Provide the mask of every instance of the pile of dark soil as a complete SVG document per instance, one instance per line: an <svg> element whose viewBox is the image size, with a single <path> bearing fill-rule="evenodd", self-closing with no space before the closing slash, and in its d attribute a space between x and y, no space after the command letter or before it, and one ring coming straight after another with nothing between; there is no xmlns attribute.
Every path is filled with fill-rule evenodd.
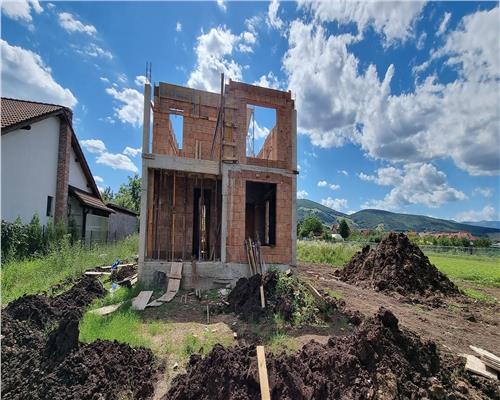
<svg viewBox="0 0 500 400"><path fill-rule="evenodd" d="M361 252L356 253L344 268L335 273L343 281L362 287L370 287L382 292L397 294L409 301L427 303L431 305L440 305L443 296L459 295L459 291L455 284L451 281L435 267L417 246L411 243L407 236L403 234L391 233L379 243L376 248L364 247Z"/></svg>
<svg viewBox="0 0 500 400"><path fill-rule="evenodd" d="M121 267L112 271L110 277L109 276L110 281L114 282L118 282L137 273L137 266L135 265L126 265L128 266Z"/></svg>
<svg viewBox="0 0 500 400"><path fill-rule="evenodd" d="M229 310L239 315L243 320L258 321L262 318L279 314L288 322L296 323L298 318L302 324L311 324L332 320L340 316L357 326L361 321L361 314L347 309L344 301L333 298L324 293L322 294L324 301L319 302L315 300L301 281L295 277L286 275L280 272L270 271L263 275L257 274L249 278L240 278L235 287L228 295ZM261 304L260 289L263 284L266 308L262 309Z"/></svg>
<svg viewBox="0 0 500 400"><path fill-rule="evenodd" d="M2 398L15 399L109 399L126 398L143 399L150 398L154 392L153 383L156 372L155 361L151 351L143 348L134 349L127 345L108 341L98 341L88 344L78 343L78 321L85 309L95 298L103 295L104 291L101 284L93 278L85 277L68 291L54 298L42 296L25 296L9 304L2 312L2 332L3 336L1 354L2 380Z"/></svg>
<svg viewBox="0 0 500 400"><path fill-rule="evenodd" d="M312 341L294 355L266 353L266 358L270 389L272 399L418 399L422 398L441 399L500 398L498 387L482 378L471 377L463 370L463 362L446 360L440 356L433 342L422 342L416 335L399 329L396 317L389 311L381 308L375 317L367 320L350 335L330 338L326 345ZM195 399L234 399L243 400L260 398L258 371L255 346L226 348L218 345L204 358L197 355L191 356L187 369L187 373L176 377L169 392L164 396L162 400Z"/></svg>

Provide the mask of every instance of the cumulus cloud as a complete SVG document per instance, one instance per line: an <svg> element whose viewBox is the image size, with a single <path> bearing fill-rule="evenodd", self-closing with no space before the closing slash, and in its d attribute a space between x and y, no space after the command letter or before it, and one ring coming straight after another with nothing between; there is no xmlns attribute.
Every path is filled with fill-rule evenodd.
<svg viewBox="0 0 500 400"><path fill-rule="evenodd" d="M303 199L307 198L309 194L308 193L308 192L304 190L300 190L298 191L297 192L297 199Z"/></svg>
<svg viewBox="0 0 500 400"><path fill-rule="evenodd" d="M328 182L324 180L320 180L319 182L318 180L317 186L320 187L326 187L328 183L326 183Z"/></svg>
<svg viewBox="0 0 500 400"><path fill-rule="evenodd" d="M99 79L103 82L108 83L110 82L108 78L106 77L100 77Z"/></svg>
<svg viewBox="0 0 500 400"><path fill-rule="evenodd" d="M145 76L141 75L137 76L136 75L134 82L137 86L142 87L146 84L147 80L147 78Z"/></svg>
<svg viewBox="0 0 500 400"><path fill-rule="evenodd" d="M346 199L342 199L327 197L327 198L320 201L322 205L323 205L332 209L336 210L343 209L347 208L348 204L347 200Z"/></svg>
<svg viewBox="0 0 500 400"><path fill-rule="evenodd" d="M90 139L86 140L81 140L80 142L83 147L88 151L91 153L98 153L98 154L103 152L106 151L106 147L103 141L102 141L98 139Z"/></svg>
<svg viewBox="0 0 500 400"><path fill-rule="evenodd" d="M12 46L4 40L0 39L0 44L2 56L2 96L11 97L50 103L58 104L70 107L74 107L77 103L77 99L69 89L63 87L53 79L50 67L45 64L39 55L29 50L16 46Z"/></svg>
<svg viewBox="0 0 500 400"><path fill-rule="evenodd" d="M483 209L479 210L471 210L459 213L455 219L458 221L484 221L499 220L500 218L499 212L491 205L486 205Z"/></svg>
<svg viewBox="0 0 500 400"><path fill-rule="evenodd" d="M493 195L493 191L491 188L487 187L476 187L473 191L473 195L479 195L483 197L488 198L492 196Z"/></svg>
<svg viewBox="0 0 500 400"><path fill-rule="evenodd" d="M355 23L360 35L370 27L383 36L385 40L385 44L389 45L404 41L413 36L413 30L415 22L419 16L426 2L409 1L393 2L378 2L372 1L356 2L348 0L328 1L299 0L299 5L311 11L317 20L324 22L336 21L341 24Z"/></svg>
<svg viewBox="0 0 500 400"><path fill-rule="evenodd" d="M212 29L207 33L202 33L197 39L196 53L197 57L197 63L194 70L191 73L187 83L189 87L215 92L220 92L220 74L224 72L226 79L242 80L242 67L232 59L230 57L241 38L233 34L230 29L220 26Z"/></svg>
<svg viewBox="0 0 500 400"><path fill-rule="evenodd" d="M224 1L225 0L217 0L217 4L220 9L225 12L227 9L226 5Z"/></svg>
<svg viewBox="0 0 500 400"><path fill-rule="evenodd" d="M390 186L395 186L382 200L373 200L366 203L361 207L365 208L376 208L390 210L396 210L408 205L417 204L435 208L449 202L464 200L468 197L464 193L448 185L445 172L439 171L433 164L426 163L416 163L405 166L403 170L397 170L391 167L378 169L376 176L371 176L367 180L372 180L379 185Z"/></svg>
<svg viewBox="0 0 500 400"><path fill-rule="evenodd" d="M444 15L437 32L436 34L439 36L445 33L450 19L451 17L451 13L447 12L445 12Z"/></svg>
<svg viewBox="0 0 500 400"><path fill-rule="evenodd" d="M118 102L118 106L114 107L115 115L121 122L130 124L136 127L141 127L143 115L143 106L144 98L142 94L135 89L130 88L118 89L114 86L106 89L106 93L110 95Z"/></svg>
<svg viewBox="0 0 500 400"><path fill-rule="evenodd" d="M133 148L128 146L124 149L123 154L124 154L128 156L135 157L138 155L140 155L142 152L142 147L137 148Z"/></svg>
<svg viewBox="0 0 500 400"><path fill-rule="evenodd" d="M270 4L269 4L267 16L266 21L266 23L269 27L274 28L279 30L283 27L284 23L282 19L278 16L279 5L279 1L277 0L271 0Z"/></svg>
<svg viewBox="0 0 500 400"><path fill-rule="evenodd" d="M328 187L332 190L336 190L340 189L340 185L334 184L329 184Z"/></svg>
<svg viewBox="0 0 500 400"><path fill-rule="evenodd" d="M176 25L176 32L181 32L182 30L182 24L179 22L177 22Z"/></svg>
<svg viewBox="0 0 500 400"><path fill-rule="evenodd" d="M349 141L357 144L371 157L396 162L426 162L439 158L451 158L457 166L473 175L492 175L500 173L500 161L497 150L500 146L500 109L496 83L500 78L499 57L500 47L499 7L486 11L479 11L463 18L457 30L448 33L446 41L442 48L436 51L433 57L440 58L459 73L456 80L442 84L435 76L429 76L422 82L417 82L414 92L392 96L390 86L395 70L391 64L380 78L375 66L370 64L363 70L359 70L359 61L348 49L348 45L359 40L351 35L327 35L322 26L295 21L291 24L288 50L284 59L284 68L289 78L289 87L296 95L297 108L302 111L299 115L299 131L308 135L314 145L324 147L342 146Z"/></svg>
<svg viewBox="0 0 500 400"><path fill-rule="evenodd" d="M338 173L342 174L346 176L347 176L349 175L347 171L345 170L338 170Z"/></svg>
<svg viewBox="0 0 500 400"><path fill-rule="evenodd" d="M94 43L89 43L91 44L81 47L74 46L76 52L81 55L96 58L102 58L110 60L113 59L113 54L109 51L102 48L96 44Z"/></svg>
<svg viewBox="0 0 500 400"><path fill-rule="evenodd" d="M83 23L77 19L70 13L66 12L63 12L58 14L59 21L59 25L63 28L70 33L79 32L84 33L90 35L96 35L97 31L94 25L88 24L87 25Z"/></svg>
<svg viewBox="0 0 500 400"><path fill-rule="evenodd" d="M1 2L1 8L2 14L12 19L16 20L20 20L26 22L32 22L32 11L38 14L42 12L43 10L38 0L8 0Z"/></svg>
<svg viewBox="0 0 500 400"><path fill-rule="evenodd" d="M277 77L272 71L271 71L266 74L267 75L262 75L257 81L253 82L253 84L259 86L274 89L281 89L284 85Z"/></svg>
<svg viewBox="0 0 500 400"><path fill-rule="evenodd" d="M89 139L80 141L81 145L88 151L93 154L97 154L96 163L108 166L114 169L129 171L136 173L138 172L138 168L132 161L125 153L128 149L133 151L138 149L126 147L124 151L124 154L120 153L112 153L108 152L106 147L103 141L99 139Z"/></svg>

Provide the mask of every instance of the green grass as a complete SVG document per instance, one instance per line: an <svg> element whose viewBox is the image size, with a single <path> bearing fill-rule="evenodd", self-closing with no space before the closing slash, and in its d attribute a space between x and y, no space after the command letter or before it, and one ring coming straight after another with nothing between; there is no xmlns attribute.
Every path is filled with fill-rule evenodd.
<svg viewBox="0 0 500 400"><path fill-rule="evenodd" d="M182 358L187 359L192 354L198 354L205 355L209 353L213 348L218 343L226 347L231 344L231 339L223 336L221 337L214 332L209 330L204 332L201 336L191 333L187 334L183 341L182 345L180 349L180 354Z"/></svg>
<svg viewBox="0 0 500 400"><path fill-rule="evenodd" d="M476 283L488 286L500 287L500 261L498 258L475 256L471 255L467 256L461 255L448 255L427 253L430 261L437 266L440 271L446 274L449 278L462 280Z"/></svg>
<svg viewBox="0 0 500 400"><path fill-rule="evenodd" d="M326 292L327 292L329 296L338 300L342 299L343 297L342 293L339 292L329 288L326 288Z"/></svg>
<svg viewBox="0 0 500 400"><path fill-rule="evenodd" d="M282 352L285 352L289 354L295 352L298 348L297 344L292 337L286 335L286 333L278 331L269 338L266 343L266 347L274 354L278 354Z"/></svg>
<svg viewBox="0 0 500 400"><path fill-rule="evenodd" d="M497 303L497 299L494 297L479 291L469 288L465 288L461 290L465 293L465 295L476 300L494 304Z"/></svg>
<svg viewBox="0 0 500 400"><path fill-rule="evenodd" d="M342 266L349 261L355 252L359 250L359 246L347 243L330 243L322 241L303 241L299 240L297 243L297 257L299 261L329 264L336 266Z"/></svg>
<svg viewBox="0 0 500 400"><path fill-rule="evenodd" d="M2 266L1 275L2 303L7 303L25 294L33 294L48 290L51 286L61 283L66 279L79 277L86 270L93 267L112 263L116 258L125 259L138 253L138 236L133 236L115 244L98 246L91 249L83 248L78 245L62 245L58 251L54 251L46 256L38 259L8 262Z"/></svg>

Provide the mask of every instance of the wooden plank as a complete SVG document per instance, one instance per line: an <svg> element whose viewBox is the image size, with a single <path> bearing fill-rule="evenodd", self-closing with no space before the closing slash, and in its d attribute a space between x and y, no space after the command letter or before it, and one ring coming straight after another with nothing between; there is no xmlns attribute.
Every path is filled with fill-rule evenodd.
<svg viewBox="0 0 500 400"><path fill-rule="evenodd" d="M89 311L89 313L100 315L102 315L102 316L110 314L118 309L123 303L124 302L119 302L119 303L102 307L94 310Z"/></svg>
<svg viewBox="0 0 500 400"><path fill-rule="evenodd" d="M304 282L304 284L306 287L317 301L321 302L324 301L323 297L313 285L308 282Z"/></svg>
<svg viewBox="0 0 500 400"><path fill-rule="evenodd" d="M144 310L150 299L153 293L153 291L141 291L138 295L138 296L133 299L131 309L136 310Z"/></svg>
<svg viewBox="0 0 500 400"><path fill-rule="evenodd" d="M182 277L182 271L183 263L181 262L172 262L170 271L169 278L179 279L179 281Z"/></svg>
<svg viewBox="0 0 500 400"><path fill-rule="evenodd" d="M261 400L270 400L270 394L268 378L266 362L265 355L264 346L256 346L259 377L259 381L261 394Z"/></svg>
<svg viewBox="0 0 500 400"><path fill-rule="evenodd" d="M497 370L498 371L500 371L500 358L494 354L485 350L481 348L470 345L469 347L475 352L479 354L479 358L488 366Z"/></svg>
<svg viewBox="0 0 500 400"><path fill-rule="evenodd" d="M263 285L261 285L260 288L261 307L263 309L265 308L265 304L264 289Z"/></svg>
<svg viewBox="0 0 500 400"><path fill-rule="evenodd" d="M106 275L108 276L112 274L110 272L94 271L87 271L86 270L85 275L90 276L99 276Z"/></svg>
<svg viewBox="0 0 500 400"><path fill-rule="evenodd" d="M490 368L485 365L482 360L475 356L471 355L462 355L467 359L465 369L473 373L484 377L493 379L497 380L498 376L493 369Z"/></svg>

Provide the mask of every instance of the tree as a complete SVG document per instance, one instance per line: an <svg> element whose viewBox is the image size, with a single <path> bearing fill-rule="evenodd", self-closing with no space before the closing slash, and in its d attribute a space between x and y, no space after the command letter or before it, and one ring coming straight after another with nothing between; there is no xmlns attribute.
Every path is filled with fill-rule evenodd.
<svg viewBox="0 0 500 400"><path fill-rule="evenodd" d="M114 194L111 188L112 187L107 186L104 190L101 191L101 195L105 203L106 202L112 202L114 197Z"/></svg>
<svg viewBox="0 0 500 400"><path fill-rule="evenodd" d="M136 173L133 177L129 176L128 179L128 183L121 185L118 191L115 195L113 201L116 204L134 211L140 213L141 187L141 179Z"/></svg>
<svg viewBox="0 0 500 400"><path fill-rule="evenodd" d="M300 233L299 233L301 237L308 237L316 235L321 235L323 231L323 226L321 222L318 217L314 216L307 216L303 221L300 226Z"/></svg>
<svg viewBox="0 0 500 400"><path fill-rule="evenodd" d="M345 219L342 219L339 225L339 233L345 240L350 234L350 229Z"/></svg>

